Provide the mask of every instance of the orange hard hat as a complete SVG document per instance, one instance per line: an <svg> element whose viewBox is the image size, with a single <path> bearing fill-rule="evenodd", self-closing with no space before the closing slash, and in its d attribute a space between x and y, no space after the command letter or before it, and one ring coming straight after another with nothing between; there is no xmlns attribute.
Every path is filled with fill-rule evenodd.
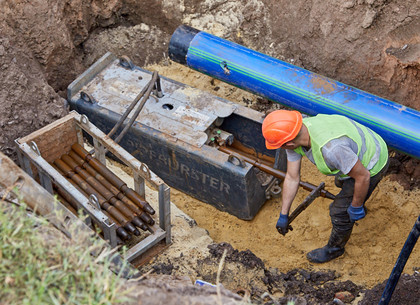
<svg viewBox="0 0 420 305"><path fill-rule="evenodd" d="M301 113L297 111L281 110L277 110L267 115L263 122L262 127L262 132L264 137L266 141L266 145L267 149L275 149L280 148L284 144L289 141L293 140L298 134L301 128L302 124L302 117Z"/></svg>

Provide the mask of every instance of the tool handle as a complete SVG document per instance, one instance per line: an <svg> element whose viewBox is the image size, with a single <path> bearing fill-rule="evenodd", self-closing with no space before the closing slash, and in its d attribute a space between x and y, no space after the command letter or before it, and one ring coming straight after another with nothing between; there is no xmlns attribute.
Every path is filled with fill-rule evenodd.
<svg viewBox="0 0 420 305"><path fill-rule="evenodd" d="M292 221L303 211L318 197L320 196L322 188L323 189L326 183L322 182L315 188L311 192L304 200L292 213L289 217L289 226Z"/></svg>

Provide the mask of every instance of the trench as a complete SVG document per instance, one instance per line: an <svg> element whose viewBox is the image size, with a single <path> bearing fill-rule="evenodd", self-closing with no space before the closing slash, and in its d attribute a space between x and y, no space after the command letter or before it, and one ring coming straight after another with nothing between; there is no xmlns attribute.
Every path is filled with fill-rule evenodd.
<svg viewBox="0 0 420 305"><path fill-rule="evenodd" d="M329 199L319 198L295 220L293 231L284 236L279 235L275 226L281 206L281 198L273 198L267 201L252 221L245 221L213 207L173 188L171 192L171 201L200 227L206 230L213 241L217 243L227 243L240 251L250 251L263 261L267 269L275 268L284 274L295 269L318 271L331 270L338 273L340 281L350 280L356 284L371 288L387 279L408 233L413 225L419 207L417 199L420 193L416 188L407 190L391 176L387 176L380 184L367 204L368 216L355 227L351 238L346 247L345 255L324 265L315 265L308 262L305 255L311 250L325 245L330 234L331 226L328 207L330 203ZM157 71L160 75L213 94L242 105L264 112L282 107L269 101L173 62L166 57L152 57L156 63L149 64L147 60L139 59L139 54L135 53L134 59L145 63L141 67L151 71ZM304 161L302 171L302 180L317 185L321 182L325 182L325 188L334 194L340 190L335 186L332 178L322 176L311 163ZM88 41L86 51L93 52L91 45L98 42L102 44L99 49L120 51L106 41L111 35L117 43L120 33L134 30L126 27L103 30ZM417 270L420 254L417 249L413 254L406 267L408 273ZM293 209L308 195L307 191L300 188L294 202ZM154 51L145 47L146 56ZM96 56L101 56L96 50ZM235 286L234 280L237 276L230 285ZM168 40L169 34L164 37Z"/></svg>
<svg viewBox="0 0 420 305"><path fill-rule="evenodd" d="M168 60L167 51L170 36L178 25L185 23L307 69L419 110L420 90L418 79L418 18L404 15L407 10L414 17L418 11L417 0L408 0L403 3L385 2L365 3L347 2L341 6L304 1L294 4L284 1L251 1L179 1L186 5L180 7L178 1L167 1L157 4L153 1L127 1L123 7L111 2L107 7L93 9L89 3L79 11L74 2L68 1L69 6L52 14L42 14L38 16L61 17L69 23L53 32L48 28L22 34L21 28L31 28L30 17L16 18L17 35L27 42L30 58L24 57L23 67L40 65L49 86L44 91L30 87L31 82L38 85L32 78L5 70L12 78L4 78L8 97L0 124L6 140L1 139L2 150L13 156L13 140L18 137L20 132L28 134L61 115L59 97L66 98L66 87L81 73L108 51L120 56L126 55L137 65L150 71L157 71L163 76L264 113L281 106ZM147 266L176 275L185 275L194 280L205 274L196 274L195 265L209 254L209 245L213 243L225 243L244 254L252 253L264 264L264 268L286 274L296 270L336 272L340 277L331 280L349 281L370 289L387 279L420 209L420 161L393 151L390 173L381 182L367 203L368 215L355 228L343 256L324 265L310 264L305 257L306 253L325 244L329 236L331 225L328 210L330 199L319 198L293 222L294 230L282 237L275 228L281 205L281 198L268 199L253 220L245 221L223 212L176 189L171 189L171 200L175 207L173 216L175 220L184 219L187 225L174 221L180 228L179 235L173 236L175 242ZM221 282L234 291L239 286L253 286L264 274L252 274L246 269L227 269ZM332 179L321 175L312 164L304 160L301 179L316 185L323 181L327 190L334 194L338 192ZM412 253L404 271L409 274L419 271L420 252L418 245ZM6 52L1 49L0 59L4 69L16 62L21 63L19 57L4 61ZM28 82L27 87L9 94L19 76ZM300 187L292 209L309 194ZM367 20L373 9L379 13ZM32 101L34 96L41 101L36 106ZM64 44L60 37L71 37ZM123 169L119 175L128 177ZM209 269L208 273L215 274L215 269ZM30 109L38 119L33 118Z"/></svg>

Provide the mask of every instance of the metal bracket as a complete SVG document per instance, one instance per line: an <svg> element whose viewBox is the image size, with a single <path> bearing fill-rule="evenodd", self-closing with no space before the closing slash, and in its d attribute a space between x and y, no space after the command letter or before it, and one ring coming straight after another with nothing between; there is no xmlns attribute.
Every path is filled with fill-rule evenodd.
<svg viewBox="0 0 420 305"><path fill-rule="evenodd" d="M280 196L282 189L280 185L279 184L279 179L272 177L274 179L272 179L267 187L265 192L267 200L271 198L271 197L275 197L276 198Z"/></svg>

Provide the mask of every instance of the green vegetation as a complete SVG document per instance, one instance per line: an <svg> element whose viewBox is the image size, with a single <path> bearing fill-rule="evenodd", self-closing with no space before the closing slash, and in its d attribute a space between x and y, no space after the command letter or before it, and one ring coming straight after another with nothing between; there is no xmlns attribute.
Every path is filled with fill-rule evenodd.
<svg viewBox="0 0 420 305"><path fill-rule="evenodd" d="M68 228L69 232L78 237L71 240L54 228L44 219L35 216L29 217L24 205L20 207L11 207L10 203L0 201L0 304L7 304L116 304L128 301L122 286L124 282L119 275L116 275L109 270L111 253L109 249L103 249L103 243L95 237L86 236L90 241L88 246L77 240L84 240L83 236L78 236L74 229ZM98 253L95 257L90 253Z"/></svg>

